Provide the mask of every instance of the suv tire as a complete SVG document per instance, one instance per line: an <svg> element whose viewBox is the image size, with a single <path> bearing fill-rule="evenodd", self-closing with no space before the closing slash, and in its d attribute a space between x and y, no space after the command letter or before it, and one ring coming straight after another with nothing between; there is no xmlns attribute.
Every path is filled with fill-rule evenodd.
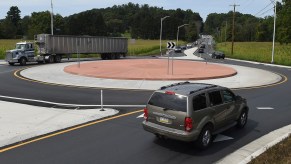
<svg viewBox="0 0 291 164"><path fill-rule="evenodd" d="M212 127L210 125L206 125L202 130L199 136L199 137L196 142L197 142L197 146L201 149L203 150L209 147L212 142Z"/></svg>
<svg viewBox="0 0 291 164"><path fill-rule="evenodd" d="M244 109L241 113L238 120L237 121L237 127L241 129L242 128L246 125L248 117L248 113L246 109Z"/></svg>

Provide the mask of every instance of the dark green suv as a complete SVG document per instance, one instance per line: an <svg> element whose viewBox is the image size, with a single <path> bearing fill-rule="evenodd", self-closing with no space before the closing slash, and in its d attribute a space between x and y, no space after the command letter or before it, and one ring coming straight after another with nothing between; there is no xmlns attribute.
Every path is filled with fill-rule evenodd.
<svg viewBox="0 0 291 164"><path fill-rule="evenodd" d="M205 149L211 144L212 136L221 132L235 125L239 128L243 128L247 124L248 112L249 109L247 105L246 99L236 95L228 88L210 84L182 82L162 87L153 93L148 102L144 111L144 116L143 127L145 130L154 134L159 138L170 138L185 141L195 141L200 148Z"/></svg>

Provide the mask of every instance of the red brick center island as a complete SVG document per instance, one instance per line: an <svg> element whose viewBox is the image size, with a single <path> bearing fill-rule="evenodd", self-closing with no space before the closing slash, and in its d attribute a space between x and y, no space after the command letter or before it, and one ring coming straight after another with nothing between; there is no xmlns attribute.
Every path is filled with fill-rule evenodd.
<svg viewBox="0 0 291 164"><path fill-rule="evenodd" d="M173 74L172 73L172 67L171 59L169 65L170 65L169 74L168 71L168 59L125 59L123 60L107 60L81 63L79 68L78 64L71 65L64 68L65 72L82 76L86 76L90 77L111 79L134 80L203 80L208 79L221 78L233 76L237 74L236 70L230 67L217 64L203 62L180 60L174 60L173 65L174 65Z"/></svg>

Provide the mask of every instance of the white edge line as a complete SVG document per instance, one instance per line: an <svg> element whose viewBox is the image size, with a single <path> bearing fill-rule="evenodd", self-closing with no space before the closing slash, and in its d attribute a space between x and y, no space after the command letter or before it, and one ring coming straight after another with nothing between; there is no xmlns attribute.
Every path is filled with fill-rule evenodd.
<svg viewBox="0 0 291 164"><path fill-rule="evenodd" d="M58 103L46 101L41 100L37 100L31 99L21 98L6 96L0 95L0 98L4 98L18 100L28 101L35 102L45 103L55 105L64 106L81 107L101 107L101 105L90 105L74 104L70 104ZM142 107L140 108L147 106L145 105L102 105L105 107Z"/></svg>
<svg viewBox="0 0 291 164"><path fill-rule="evenodd" d="M262 110L273 110L275 108L269 107L257 107L257 109Z"/></svg>

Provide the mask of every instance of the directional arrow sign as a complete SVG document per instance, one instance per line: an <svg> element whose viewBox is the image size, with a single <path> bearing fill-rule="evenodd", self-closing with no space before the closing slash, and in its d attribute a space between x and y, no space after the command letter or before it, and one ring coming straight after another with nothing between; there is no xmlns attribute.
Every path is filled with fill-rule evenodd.
<svg viewBox="0 0 291 164"><path fill-rule="evenodd" d="M218 134L213 142L219 142L229 140L234 139L234 138L227 136L219 134Z"/></svg>
<svg viewBox="0 0 291 164"><path fill-rule="evenodd" d="M176 43L174 42L167 42L167 49L174 49L176 45Z"/></svg>
<svg viewBox="0 0 291 164"><path fill-rule="evenodd" d="M144 116L144 114L141 114L141 115L136 118L143 118Z"/></svg>

